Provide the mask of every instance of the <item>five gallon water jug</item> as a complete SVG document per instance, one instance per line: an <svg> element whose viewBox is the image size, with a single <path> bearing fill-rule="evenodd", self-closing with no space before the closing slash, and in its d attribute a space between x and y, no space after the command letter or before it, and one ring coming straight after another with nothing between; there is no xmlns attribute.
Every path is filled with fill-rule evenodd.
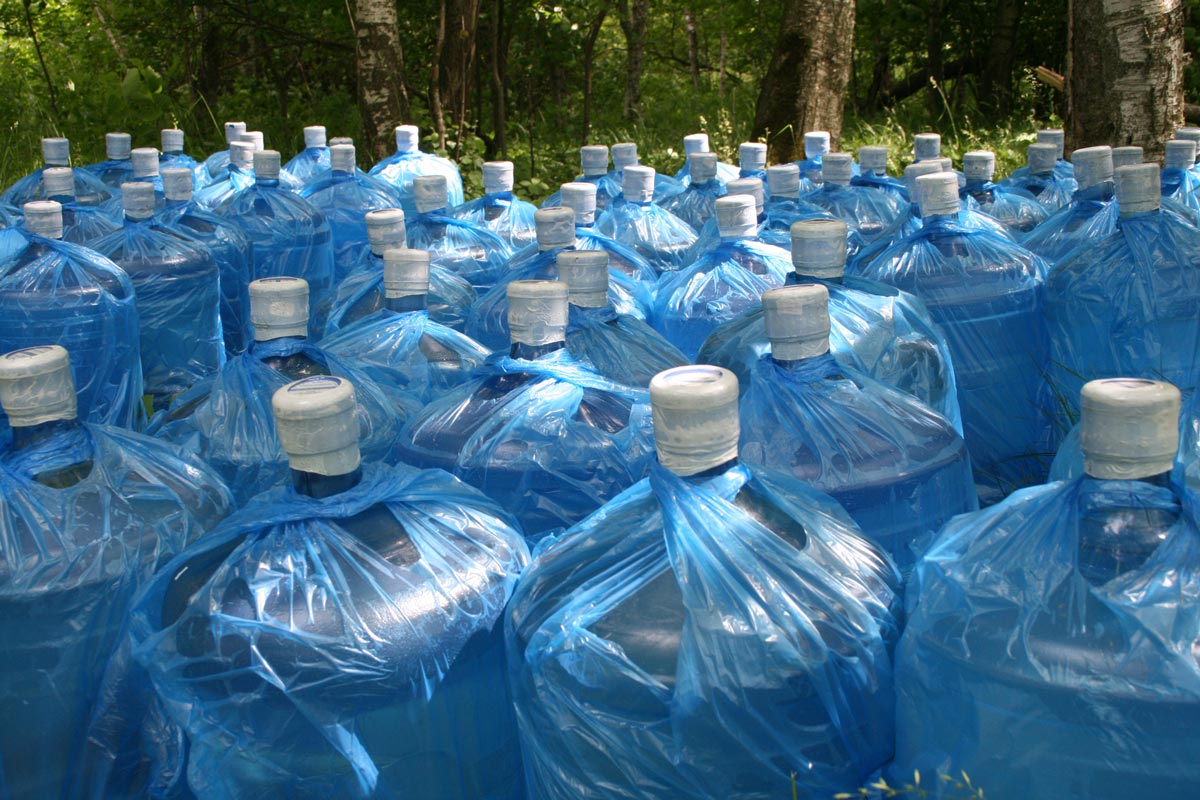
<svg viewBox="0 0 1200 800"><path fill-rule="evenodd" d="M1076 404L1083 382L1099 377L1141 377L1167 380L1178 386L1195 387L1200 376L1200 326L1197 321L1200 304L1200 230L1160 207L1159 171L1156 164L1144 164L1117 169L1117 203L1121 214L1115 233L1078 249L1055 266L1047 281L1046 318L1050 334L1049 383L1054 395L1055 432L1062 437L1077 418Z"/></svg>
<svg viewBox="0 0 1200 800"><path fill-rule="evenodd" d="M240 141L240 136L247 131L246 122L236 121L224 122L224 132L227 149L215 152L208 156L203 164L208 176L207 183L223 178L232 158L233 143Z"/></svg>
<svg viewBox="0 0 1200 800"><path fill-rule="evenodd" d="M846 223L857 235L865 248L882 238L893 238L908 213L908 206L889 193L870 187L851 185L853 158L847 153L826 153L823 158L822 174L824 179L821 187L804 195L803 200L825 211Z"/></svg>
<svg viewBox="0 0 1200 800"><path fill-rule="evenodd" d="M386 294L383 282L386 251L394 248L407 249L407 237L404 213L399 207L368 212L365 216L369 249L345 279L338 284L324 328L324 333L329 334L354 324L384 307ZM468 282L437 262L430 265L429 289L426 298L426 308L434 321L457 330L464 328L467 309L476 301L476 293Z"/></svg>
<svg viewBox="0 0 1200 800"><path fill-rule="evenodd" d="M596 223L598 231L631 247L640 254L660 273L679 269L686 265L685 257L688 249L696 239L696 233L686 222L653 202L656 190L655 169L634 164L623 168L622 192L618 202L614 201L611 207Z"/></svg>
<svg viewBox="0 0 1200 800"><path fill-rule="evenodd" d="M690 358L694 358L706 338L717 326L758 305L762 291L783 285L791 269L790 254L780 248L756 241L757 224L754 199L747 195L730 195L717 200L717 218L721 240L718 246L685 269L665 274L660 281L651 318L655 328Z"/></svg>
<svg viewBox="0 0 1200 800"><path fill-rule="evenodd" d="M1058 153L1057 146L1050 143L1036 143L1029 146L1027 152L1027 167L1016 170L1007 178L1000 182L1001 186L1026 190L1050 210L1056 210L1069 202L1077 186L1074 177L1061 174L1055 170Z"/></svg>
<svg viewBox="0 0 1200 800"><path fill-rule="evenodd" d="M46 198L42 181L42 169L38 169L17 181L0 195L0 205L19 214L25 203ZM97 178L83 170L75 170L74 175L76 200L83 205L99 206L119 197L119 190L109 187ZM70 167L70 154L69 141L64 138L42 138L41 143L44 167Z"/></svg>
<svg viewBox="0 0 1200 800"><path fill-rule="evenodd" d="M44 191L48 200L58 202L62 209L62 240L75 244L86 245L121 227L120 218L111 214L107 203L103 206L86 206L75 201L75 190L74 169L67 167L54 167L44 169L42 175Z"/></svg>
<svg viewBox="0 0 1200 800"><path fill-rule="evenodd" d="M960 191L961 198L977 205L979 211L999 221L1016 234L1026 234L1047 219L1051 212L1025 190L997 185L992 181L995 167L995 155L990 150L968 151L963 157L963 167L966 184Z"/></svg>
<svg viewBox="0 0 1200 800"><path fill-rule="evenodd" d="M62 212L58 202L38 201L25 205L26 243L0 264L0 350L7 352L45 344L58 344L73 353L73 379L78 391L78 414L83 421L132 428L145 416L142 407L143 382L139 342L139 320L131 278L112 261L89 249L62 242Z"/></svg>
<svg viewBox="0 0 1200 800"><path fill-rule="evenodd" d="M515 252L535 241L534 204L514 197L514 171L512 161L485 162L481 167L484 189L484 196L448 210L451 216L472 222L496 233Z"/></svg>
<svg viewBox="0 0 1200 800"><path fill-rule="evenodd" d="M529 554L511 518L494 503L445 473L385 466L359 456L354 386L340 377L313 377L281 387L271 400L276 429L291 466L291 483L257 496L248 507L161 571L130 616L134 650L175 722L185 728L189 747L188 787L199 798L236 798L275 795L307 799L400 797L518 800L523 794L521 763L506 675L501 613Z"/></svg>
<svg viewBox="0 0 1200 800"><path fill-rule="evenodd" d="M757 178L765 182L766 178L767 145L757 142L744 142L739 145L739 178Z"/></svg>
<svg viewBox="0 0 1200 800"><path fill-rule="evenodd" d="M108 661L120 642L125 616L135 594L163 564L225 516L231 503L227 489L207 466L165 444L122 429L80 422L67 350L54 344L23 349L0 356L0 402L12 427L12 443L0 451L0 524L6 535L0 558L0 638L4 643L4 665L0 672L0 714L6 722L0 729L0 795L15 798L68 796L67 784L92 777L79 774L79 754L88 739L88 721L101 698L101 683ZM121 743L106 736L111 730L92 731L93 746L116 748Z"/></svg>
<svg viewBox="0 0 1200 800"><path fill-rule="evenodd" d="M161 208L165 201L161 176L159 170L159 154L156 148L134 148L131 152L130 161L132 165L130 181L150 183L154 188L156 208Z"/></svg>
<svg viewBox="0 0 1200 800"><path fill-rule="evenodd" d="M1191 504L1167 479L1175 449L1179 393L1167 383L1124 379L1089 382L1082 397L1085 477L1025 490L995 507L951 521L918 568L908 594L915 603L897 655L897 776L965 773L991 797L1117 799L1187 796L1200 778L1200 677L1196 664L1200 534ZM932 796L949 796L944 784L929 780Z"/></svg>
<svg viewBox="0 0 1200 800"><path fill-rule="evenodd" d="M567 284L569 293L569 316L566 337L567 350L573 355L594 365L598 372L616 382L636 386L648 387L651 378L662 370L689 363L686 357L641 318L618 310L611 299L609 261L608 254L602 251L567 250L557 253L556 260L559 280Z"/></svg>
<svg viewBox="0 0 1200 800"><path fill-rule="evenodd" d="M456 206L463 203L464 197L461 175L456 165L447 159L419 151L419 129L413 125L400 125L395 128L396 153L379 162L368 173L400 191L403 209L410 218L419 212L413 183L415 178L422 176L441 176L445 178L448 201L447 206Z"/></svg>
<svg viewBox="0 0 1200 800"><path fill-rule="evenodd" d="M923 228L884 251L861 271L863 276L891 284L922 299L946 335L953 359L964 431L982 504L995 503L1016 488L1040 483L1049 467L1048 429L1041 391L1047 353L1046 328L1042 313L1046 263L1007 238L960 224L957 178L948 172L918 177Z"/></svg>
<svg viewBox="0 0 1200 800"><path fill-rule="evenodd" d="M299 195L321 211L330 224L335 260L335 282L340 283L363 257L370 245L364 215L370 211L399 207L402 203L399 193L392 187L366 175L356 174L356 151L354 145L336 145L329 148L330 169L327 174L310 179L299 191Z"/></svg>
<svg viewBox="0 0 1200 800"><path fill-rule="evenodd" d="M737 379L714 366L673 368L651 383L657 463L642 481L543 549L523 577L508 610L507 633L514 699L531 793L547 799L672 797L770 800L789 796L815 800L861 784L891 756L893 745L891 649L897 637L898 574L889 560L828 497L792 478L738 463Z"/></svg>
<svg viewBox="0 0 1200 800"><path fill-rule="evenodd" d="M819 284L825 287L830 299L828 313L831 318L830 350L839 363L915 397L961 429L961 417L949 347L923 303L914 296L876 281L845 275L847 226L839 220L808 220L793 225L791 255L793 270L786 279L786 284ZM745 389L756 365L770 350L761 306L748 311L717 328L702 345L696 362L718 365L734 371Z"/></svg>
<svg viewBox="0 0 1200 800"><path fill-rule="evenodd" d="M726 183L726 196L746 195L754 199L756 220L757 224L753 238L762 242L779 246L781 242L778 232L778 219L767 220L765 194L762 180L755 178L739 179ZM717 247L721 241L718 220L715 213L697 233L696 239L686 251L682 259L685 266L693 263ZM814 213L824 214L814 208Z"/></svg>
<svg viewBox="0 0 1200 800"><path fill-rule="evenodd" d="M220 274L213 253L203 244L154 221L155 191L150 183L128 183L121 186L126 220L123 228L93 243L92 247L122 268L132 280L139 319L141 359L145 394L155 410L165 408L173 396L217 372L226 359L219 310L221 299Z"/></svg>
<svg viewBox="0 0 1200 800"><path fill-rule="evenodd" d="M1161 180L1161 189L1164 199L1173 201L1189 211L1195 220L1200 218L1200 175L1195 170L1197 142L1185 140L1173 140L1165 143L1165 154Z"/></svg>
<svg viewBox="0 0 1200 800"><path fill-rule="evenodd" d="M357 363L334 355L307 342L308 312L307 286L301 278L274 278L257 280L250 285L251 310L255 340L248 352L233 358L214 377L175 397L169 408L153 416L145 432L174 443L206 460L228 482L240 506L258 493L279 484L286 476L286 457L279 444L268 404L273 392L291 381L314 376L333 376L354 382L358 389L358 417L363 449L371 459L392 461L392 446L405 418L423 405L421 397L407 395L401 388L373 381Z"/></svg>
<svg viewBox="0 0 1200 800"><path fill-rule="evenodd" d="M835 219L828 211L800 198L802 180L800 170L795 164L770 166L767 170L767 198L763 204L758 236L761 241L787 249L790 247L790 230L795 221L813 219ZM743 185L735 185L733 192L750 194L757 199L762 187L750 182ZM862 240L858 232L854 231L851 236L851 252L856 253L862 248ZM700 238L705 239L711 235L712 230L710 226L702 231ZM739 191L744 185L748 191Z"/></svg>
<svg viewBox="0 0 1200 800"><path fill-rule="evenodd" d="M829 132L819 131L810 131L803 134L803 141L805 157L802 161L795 162L801 172L801 192L806 193L819 187L824 180L822 170L823 158L831 149L831 138Z"/></svg>
<svg viewBox="0 0 1200 800"><path fill-rule="evenodd" d="M688 157L689 169L688 179L685 189L678 194L664 201L660 206L678 217L695 230L699 230L707 221L715 216L715 200L726 194L725 183L718 176L717 171L718 163L716 153L696 153Z"/></svg>
<svg viewBox="0 0 1200 800"><path fill-rule="evenodd" d="M196 200L205 207L213 210L217 209L233 197L254 185L255 179L253 164L255 150L253 142L236 141L230 145L228 163L220 176L214 179L196 193Z"/></svg>
<svg viewBox="0 0 1200 800"><path fill-rule="evenodd" d="M161 147L160 162L160 173L167 169L185 168L193 172L194 186L199 187L206 185L209 179L208 174L202 163L186 153L184 149L185 135L183 130L173 129L162 129L160 136Z"/></svg>
<svg viewBox="0 0 1200 800"><path fill-rule="evenodd" d="M613 198L621 193L621 183L610 176L608 169L609 161L609 151L607 145L584 145L580 149L581 175L575 179L575 183L588 183L596 187L595 199L596 209L601 213L607 210ZM542 203L540 207L552 207L565 204L559 192L554 192Z"/></svg>
<svg viewBox="0 0 1200 800"><path fill-rule="evenodd" d="M253 251L250 240L239 226L206 210L193 200L193 173L185 168L168 168L163 174L165 201L164 208L156 213L155 221L206 246L216 260L220 278L220 313L224 344L227 355L232 356L245 351L253 335L250 329L248 285L252 279Z"/></svg>
<svg viewBox="0 0 1200 800"><path fill-rule="evenodd" d="M888 150L886 146L864 146L859 149L858 158L859 174L852 177L851 186L869 186L881 189L902 202L911 202L904 183L888 174Z"/></svg>
<svg viewBox="0 0 1200 800"><path fill-rule="evenodd" d="M643 284L646 290L652 292L658 276L651 263L633 248L599 232L595 226L598 190L596 185L582 182L575 182L561 185L561 205L575 211L576 248L582 250L602 250L609 255L610 267ZM521 262L519 253L510 264L515 266ZM528 248L521 253L530 252Z"/></svg>
<svg viewBox="0 0 1200 800"><path fill-rule="evenodd" d="M636 143L628 142L614 144L611 149L613 168L609 175L614 185L624 193L624 170L631 166L640 166L639 157ZM682 184L670 176L655 172L653 176L653 202L660 203L672 196L679 193L683 188ZM619 204L629 198L613 195L613 204Z"/></svg>
<svg viewBox="0 0 1200 800"><path fill-rule="evenodd" d="M692 165L691 157L695 154L711 153L709 135L705 133L696 133L684 136L683 141L685 160L684 166L674 176L677 181L686 188L694 179L691 173ZM731 164L717 161L716 172L716 177L722 184L739 177L739 168Z"/></svg>
<svg viewBox="0 0 1200 800"><path fill-rule="evenodd" d="M401 460L414 465L443 468L484 491L516 516L528 537L537 538L577 522L644 476L652 457L649 411L645 391L612 382L564 349L568 313L567 286L556 281L520 281L508 286L512 346L507 354L497 352L472 380L433 402L407 424L401 438Z"/></svg>
<svg viewBox="0 0 1200 800"><path fill-rule="evenodd" d="M1105 146L1077 149L1071 154L1075 177L1078 186L1069 203L1058 210L1021 240L1022 245L1043 258L1053 266L1077 248L1108 236L1117 228L1118 212L1114 199L1113 167L1115 149Z"/></svg>
<svg viewBox="0 0 1200 800"><path fill-rule="evenodd" d="M481 296L468 312L465 330L472 337L491 350L499 350L509 345L508 308L507 287L516 281L535 280L554 280L558 278L557 257L561 252L576 250L574 213L570 208L555 207L540 209L534 214L537 228L536 255L517 254L496 286ZM640 282L632 280L622 272L613 270L607 293L615 309L622 313L645 319L649 316L653 299Z"/></svg>
<svg viewBox="0 0 1200 800"><path fill-rule="evenodd" d="M1061 176L1074 179L1074 164L1064 158L1065 148L1065 131L1061 129L1041 129L1036 132L1036 142L1041 143L1054 144L1056 151L1055 172Z"/></svg>
<svg viewBox="0 0 1200 800"><path fill-rule="evenodd" d="M416 211L410 213L405 209L409 244L415 249L429 250L433 253L435 263L465 279L477 290L485 291L495 285L506 273L508 260L512 253L507 243L494 233L483 226L450 216L447 212L452 200L448 192L448 185L443 175L421 175L411 181Z"/></svg>
<svg viewBox="0 0 1200 800"><path fill-rule="evenodd" d="M324 176L331 168L331 148L327 144L325 126L316 125L303 127L304 149L301 151L281 168L281 174L287 174L304 185Z"/></svg>
<svg viewBox="0 0 1200 800"><path fill-rule="evenodd" d="M118 191L121 184L130 180L132 176L132 166L131 159L132 137L129 133L119 132L105 133L105 146L106 156L105 160L80 168L95 177L107 186Z"/></svg>
<svg viewBox="0 0 1200 800"><path fill-rule="evenodd" d="M740 405L741 427L740 453L745 462L788 473L837 500L867 536L884 548L906 572L949 518L979 508L965 442L949 421L916 399L837 362L829 352L829 293L824 286L811 284L770 290L761 297L770 352L757 362Z"/></svg>

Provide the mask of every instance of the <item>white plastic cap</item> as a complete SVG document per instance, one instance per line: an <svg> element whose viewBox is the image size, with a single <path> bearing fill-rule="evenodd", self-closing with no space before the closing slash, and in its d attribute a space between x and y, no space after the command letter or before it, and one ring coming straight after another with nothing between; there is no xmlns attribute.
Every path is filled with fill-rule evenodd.
<svg viewBox="0 0 1200 800"><path fill-rule="evenodd" d="M59 137L48 137L41 140L41 144L44 164L48 166L70 166L70 148L68 139Z"/></svg>
<svg viewBox="0 0 1200 800"><path fill-rule="evenodd" d="M449 196L447 178L443 175L425 175L415 177L413 181L413 189L414 203L419 213L423 213L447 208L449 204Z"/></svg>
<svg viewBox="0 0 1200 800"><path fill-rule="evenodd" d="M71 420L77 418L77 395L71 372L70 358L66 349L57 345L44 345L20 349L0 356L0 405L4 410L12 427L27 427L57 420Z"/></svg>
<svg viewBox="0 0 1200 800"><path fill-rule="evenodd" d="M878 172L883 172L887 170L888 154L888 150L886 146L864 146L859 149L858 155L860 167L863 171Z"/></svg>
<svg viewBox="0 0 1200 800"><path fill-rule="evenodd" d="M740 429L738 410L738 381L733 373L723 368L705 365L688 365L665 370L652 377L649 388L652 410L655 444L660 464L675 474L686 477L706 471L737 458Z"/></svg>
<svg viewBox="0 0 1200 800"><path fill-rule="evenodd" d="M193 174L189 168L167 168L162 170L162 179L165 198L170 201L188 201L192 199L194 188Z"/></svg>
<svg viewBox="0 0 1200 800"><path fill-rule="evenodd" d="M1136 165L1144 163L1144 152L1142 147L1138 146L1124 146L1112 148L1112 152L1114 169L1126 166Z"/></svg>
<svg viewBox="0 0 1200 800"><path fill-rule="evenodd" d="M304 127L303 132L304 140L306 148L314 148L326 146L326 126L318 125Z"/></svg>
<svg viewBox="0 0 1200 800"><path fill-rule="evenodd" d="M253 144L256 151L262 151L265 147L265 139L263 131L245 131L240 135L239 140Z"/></svg>
<svg viewBox="0 0 1200 800"><path fill-rule="evenodd" d="M719 234L723 238L753 237L757 231L757 213L753 198L748 195L729 195L717 199L715 205L716 218Z"/></svg>
<svg viewBox="0 0 1200 800"><path fill-rule="evenodd" d="M511 192L514 186L514 164L510 161L493 161L484 163L481 169L485 194L497 194Z"/></svg>
<svg viewBox="0 0 1200 800"><path fill-rule="evenodd" d="M132 146L132 138L129 133L119 132L111 132L105 134L106 157L110 160L129 160Z"/></svg>
<svg viewBox="0 0 1200 800"><path fill-rule="evenodd" d="M932 159L941 165L943 171L952 172L954 171L954 167L952 159L945 157L939 157L938 159Z"/></svg>
<svg viewBox="0 0 1200 800"><path fill-rule="evenodd" d="M917 180L917 194L922 218L939 215L956 215L960 209L957 176L953 173L944 171L921 176Z"/></svg>
<svg viewBox="0 0 1200 800"><path fill-rule="evenodd" d="M403 210L398 208L390 208L366 212L365 219L369 244L373 254L382 257L389 248L404 248L407 244L407 238L405 216Z"/></svg>
<svg viewBox="0 0 1200 800"><path fill-rule="evenodd" d="M1114 173L1113 149L1108 146L1097 146L1074 150L1071 159L1074 169L1074 173L1079 189L1086 189L1104 183L1113 181Z"/></svg>
<svg viewBox="0 0 1200 800"><path fill-rule="evenodd" d="M1197 142L1189 140L1172 140L1165 143L1164 167L1187 170L1195 166Z"/></svg>
<svg viewBox="0 0 1200 800"><path fill-rule="evenodd" d="M847 254L848 227L844 221L833 219L796 220L790 228L792 261L795 272L799 275L823 279L834 279L843 277Z"/></svg>
<svg viewBox="0 0 1200 800"><path fill-rule="evenodd" d="M756 213L762 213L764 201L763 184L759 178L740 178L728 182L726 186L727 196L748 195L754 199L755 203Z"/></svg>
<svg viewBox="0 0 1200 800"><path fill-rule="evenodd" d="M1147 163L1116 168L1115 172L1116 186L1116 198L1121 216L1128 216L1157 210L1161 204L1161 175L1157 164Z"/></svg>
<svg viewBox="0 0 1200 800"><path fill-rule="evenodd" d="M185 138L185 134L183 130L179 129L162 129L160 135L161 148L163 152L168 153L182 152L184 148Z"/></svg>
<svg viewBox="0 0 1200 800"><path fill-rule="evenodd" d="M919 199L917 180L921 176L934 174L943 171L939 162L932 161L916 162L905 167L904 174L904 181L911 200L916 203Z"/></svg>
<svg viewBox="0 0 1200 800"><path fill-rule="evenodd" d="M822 163L823 182L838 185L848 185L852 178L853 160L851 154L840 152L833 152L825 154Z"/></svg>
<svg viewBox="0 0 1200 800"><path fill-rule="evenodd" d="M779 360L792 361L819 356L829 351L830 319L828 309L829 296L827 288L819 284L802 284L769 290L761 296L767 337L771 344L772 357Z"/></svg>
<svg viewBox="0 0 1200 800"><path fill-rule="evenodd" d="M805 155L807 159L811 159L823 156L831 150L831 137L829 133L825 131L812 131L805 133L803 138L804 142Z"/></svg>
<svg viewBox="0 0 1200 800"><path fill-rule="evenodd" d="M654 192L656 171L652 168L635 164L631 164L623 169L622 175L623 179L622 191L625 199L631 202L639 202L644 203L652 201Z"/></svg>
<svg viewBox="0 0 1200 800"><path fill-rule="evenodd" d="M345 379L333 376L314 376L291 383L277 390L271 400L280 444L288 455L290 467L295 470L329 476L349 474L359 467L361 459L358 443L359 427L355 394L352 384Z"/></svg>
<svg viewBox="0 0 1200 800"><path fill-rule="evenodd" d="M1036 138L1037 143L1053 144L1056 148L1056 160L1063 158L1065 146L1065 132L1061 129L1045 129L1037 131Z"/></svg>
<svg viewBox="0 0 1200 800"><path fill-rule="evenodd" d="M514 281L508 285L506 292L509 303L508 318L512 342L538 346L564 341L569 311L567 284L556 281L532 281Z"/></svg>
<svg viewBox="0 0 1200 800"><path fill-rule="evenodd" d="M717 176L718 166L717 154L709 152L697 152L689 155L687 159L690 177L693 183L703 183L713 179Z"/></svg>
<svg viewBox="0 0 1200 800"><path fill-rule="evenodd" d="M395 128L394 134L398 153L407 153L417 151L419 146L419 130L417 126L413 125L400 125Z"/></svg>
<svg viewBox="0 0 1200 800"><path fill-rule="evenodd" d="M429 287L431 257L429 251L404 248L388 248L383 255L383 285L386 298L392 299L417 295L427 295Z"/></svg>
<svg viewBox="0 0 1200 800"><path fill-rule="evenodd" d="M239 141L242 134L246 132L247 127L245 122L226 122L224 126L227 145L231 145L235 142Z"/></svg>
<svg viewBox="0 0 1200 800"><path fill-rule="evenodd" d="M159 154L157 148L136 148L131 151L130 159L132 164L132 175L136 178L152 178L159 175Z"/></svg>
<svg viewBox="0 0 1200 800"><path fill-rule="evenodd" d="M595 176L607 173L609 164L609 153L607 145L585 145L580 148L581 169L584 176Z"/></svg>
<svg viewBox="0 0 1200 800"><path fill-rule="evenodd" d="M576 240L575 223L575 213L573 209L562 207L549 207L536 210L534 215L535 233L538 249L543 251L574 246Z"/></svg>
<svg viewBox="0 0 1200 800"><path fill-rule="evenodd" d="M695 133L684 136L683 140L685 156L690 156L697 153L706 153L710 151L710 141L707 133Z"/></svg>
<svg viewBox="0 0 1200 800"><path fill-rule="evenodd" d="M342 144L329 147L330 157L331 171L346 173L353 173L356 165L356 147L352 144Z"/></svg>
<svg viewBox="0 0 1200 800"><path fill-rule="evenodd" d="M253 143L239 141L231 144L229 148L230 154L230 163L235 166L242 169L251 169L254 161L255 148Z"/></svg>
<svg viewBox="0 0 1200 800"><path fill-rule="evenodd" d="M569 294L569 304L592 309L608 306L609 270L610 259L607 252L602 250L561 251L556 257L560 281L567 285Z"/></svg>
<svg viewBox="0 0 1200 800"><path fill-rule="evenodd" d="M742 170L765 170L767 158L767 147L764 143L750 142L744 142L739 145L739 165Z"/></svg>
<svg viewBox="0 0 1200 800"><path fill-rule="evenodd" d="M1179 389L1167 382L1127 378L1116 378L1090 381L1084 385L1081 394L1080 444L1083 451L1085 472L1095 478L1111 480L1129 480L1147 477L1170 471L1177 451L1179 431L1178 424L1181 401Z"/></svg>
<svg viewBox="0 0 1200 800"><path fill-rule="evenodd" d="M149 218L153 215L155 206L155 187L151 182L124 182L120 188L124 215L127 219L140 220Z"/></svg>
<svg viewBox="0 0 1200 800"><path fill-rule="evenodd" d="M1175 138L1178 139L1193 141L1200 143L1200 127L1187 126L1185 127L1178 128L1176 132Z"/></svg>
<svg viewBox="0 0 1200 800"><path fill-rule="evenodd" d="M636 143L628 142L614 144L611 149L614 170L624 170L626 167L638 164L638 155Z"/></svg>
<svg viewBox="0 0 1200 800"><path fill-rule="evenodd" d="M798 197L801 181L799 167L795 164L790 163L768 167L766 173L768 191L771 197Z"/></svg>
<svg viewBox="0 0 1200 800"><path fill-rule="evenodd" d="M44 169L42 173L43 189L46 198L65 197L75 198L75 187L73 169L69 167L52 167Z"/></svg>
<svg viewBox="0 0 1200 800"><path fill-rule="evenodd" d="M63 217L61 204L55 201L44 200L25 203L22 208L26 228L31 234L52 239L61 239L63 235Z"/></svg>
<svg viewBox="0 0 1200 800"><path fill-rule="evenodd" d="M980 181L984 182L991 181L994 175L995 167L995 156L992 151L984 150L966 152L963 157L963 170L965 177L968 181Z"/></svg>
<svg viewBox="0 0 1200 800"><path fill-rule="evenodd" d="M281 166L281 156L279 152L274 150L258 150L253 153L253 167L257 180L278 180Z"/></svg>
<svg viewBox="0 0 1200 800"><path fill-rule="evenodd" d="M309 313L309 286L305 279L290 277L271 277L252 281L249 285L250 308L251 322L255 328L255 341L267 341L287 337L307 337Z"/></svg>
<svg viewBox="0 0 1200 800"><path fill-rule="evenodd" d="M332 137L328 139L328 145L331 146L341 144L354 144L354 141L352 137Z"/></svg>
<svg viewBox="0 0 1200 800"><path fill-rule="evenodd" d="M595 218L597 188L595 184L584 182L571 182L561 185L560 190L560 198L564 207L571 208L574 212L576 225L592 225Z"/></svg>
<svg viewBox="0 0 1200 800"><path fill-rule="evenodd" d="M941 139L940 134L934 133L921 133L914 136L914 143L913 150L915 161L922 161L940 157Z"/></svg>
<svg viewBox="0 0 1200 800"><path fill-rule="evenodd" d="M1047 143L1030 144L1027 150L1027 161L1029 169L1032 174L1045 174L1053 171L1057 158L1057 149L1055 145Z"/></svg>

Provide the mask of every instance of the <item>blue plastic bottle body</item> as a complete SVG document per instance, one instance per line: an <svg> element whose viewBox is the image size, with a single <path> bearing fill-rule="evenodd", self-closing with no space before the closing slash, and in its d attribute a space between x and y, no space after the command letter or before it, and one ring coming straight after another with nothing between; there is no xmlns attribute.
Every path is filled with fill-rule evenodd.
<svg viewBox="0 0 1200 800"><path fill-rule="evenodd" d="M618 313L611 303L607 306L598 308L586 308L570 305L566 341L568 351L580 359L590 361L602 375L618 383L647 388L654 375L666 369L690 363L685 355L644 321L634 316Z"/></svg>
<svg viewBox="0 0 1200 800"><path fill-rule="evenodd" d="M401 206L401 197L393 187L368 177L360 178L350 172L332 172L305 185L298 194L322 212L329 223L333 243L335 266L335 283L341 282L370 249L365 218L366 212Z"/></svg>
<svg viewBox="0 0 1200 800"><path fill-rule="evenodd" d="M596 222L597 231L629 246L638 252L660 273L678 270L688 265L687 254L696 239L696 232L685 222L660 206L653 203L635 203L623 201L612 205Z"/></svg>
<svg viewBox="0 0 1200 800"><path fill-rule="evenodd" d="M290 176L305 185L325 176L331 170L331 154L328 146L320 146L318 147L307 147L289 161L281 168L281 172Z"/></svg>
<svg viewBox="0 0 1200 800"><path fill-rule="evenodd" d="M338 285L332 299L330 313L320 315L326 319L325 336L352 326L382 309L386 306L383 285L383 260L368 249L344 280ZM435 262L431 262L429 291L426 296L426 308L434 321L456 330L463 331L468 310L477 298L476 292L467 281Z"/></svg>
<svg viewBox="0 0 1200 800"><path fill-rule="evenodd" d="M75 185L75 199L81 204L91 206L112 205L114 201L119 202L120 190L108 186L84 169L73 170ZM17 181L0 195L0 205L13 213L19 214L24 203L46 199L42 179L42 170L38 169Z"/></svg>
<svg viewBox="0 0 1200 800"><path fill-rule="evenodd" d="M449 216L479 225L493 232L509 245L512 252L516 252L523 248L536 242L536 228L534 222L535 205L514 197L512 191L485 195L447 210Z"/></svg>
<svg viewBox="0 0 1200 800"><path fill-rule="evenodd" d="M1108 236L1116 229L1119 211L1113 199L1112 183L1076 192L1071 203L1062 207L1022 238L1021 244L1053 265L1063 260L1075 249Z"/></svg>
<svg viewBox="0 0 1200 800"><path fill-rule="evenodd" d="M447 181L449 207L461 205L465 201L461 175L453 162L441 157L418 151L404 153L395 153L376 164L368 173L372 177L392 186L401 194L401 206L408 217L414 217L418 212L413 195L412 183L415 177L429 175L443 175Z"/></svg>
<svg viewBox="0 0 1200 800"><path fill-rule="evenodd" d="M408 243L411 248L431 250L431 264L436 264L467 280L477 292L483 293L495 285L506 275L508 260L512 254L507 244L493 232L469 222L453 218L443 209L414 215L407 220Z"/></svg>
<svg viewBox="0 0 1200 800"><path fill-rule="evenodd" d="M715 178L703 183L688 182L683 191L663 201L661 207L678 217L698 232L709 220L715 218L716 199L726 195L725 186L723 182Z"/></svg>

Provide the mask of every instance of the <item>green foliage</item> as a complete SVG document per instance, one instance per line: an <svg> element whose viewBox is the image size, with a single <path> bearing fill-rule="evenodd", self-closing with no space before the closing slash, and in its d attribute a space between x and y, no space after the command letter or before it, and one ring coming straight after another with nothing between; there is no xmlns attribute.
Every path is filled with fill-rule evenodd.
<svg viewBox="0 0 1200 800"><path fill-rule="evenodd" d="M885 779L881 779L855 791L838 793L833 796L833 800L854 800L858 798L911 798L915 800L924 800L935 797L945 800L985 800L984 789L974 786L968 774L964 770L957 776L942 774L938 775L938 785L934 788L922 784L921 772L914 771L912 782L896 786L890 785Z"/></svg>

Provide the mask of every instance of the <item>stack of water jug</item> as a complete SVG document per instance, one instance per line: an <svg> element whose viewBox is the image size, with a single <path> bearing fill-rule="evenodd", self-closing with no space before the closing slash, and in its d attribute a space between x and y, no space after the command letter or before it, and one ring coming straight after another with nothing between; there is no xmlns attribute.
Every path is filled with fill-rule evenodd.
<svg viewBox="0 0 1200 800"><path fill-rule="evenodd" d="M686 164L672 177L640 164L635 143L581 147L581 174L538 207L516 195L511 162L483 164L484 196L466 201L457 166L423 150L416 126L396 127L396 153L364 173L353 144L305 127L303 149L287 163L242 122L225 124L228 149L201 160L187 154L182 130L163 130L160 149L109 133L105 162L72 168L67 139L43 139L44 166L0 194L0 798L750 798L895 796L908 783L923 797L1076 798L1190 797L1200 779L1200 393L1200 129L1181 129L1158 166L1134 148L1085 147L1064 158L1062 131L1040 131L1024 168L997 182L992 152L967 152L956 172L935 133L918 134L902 176L889 176L886 148L836 153L826 132L805 133L803 161L769 166L765 144L742 143L737 166L719 161L704 133L685 136Z"/></svg>

